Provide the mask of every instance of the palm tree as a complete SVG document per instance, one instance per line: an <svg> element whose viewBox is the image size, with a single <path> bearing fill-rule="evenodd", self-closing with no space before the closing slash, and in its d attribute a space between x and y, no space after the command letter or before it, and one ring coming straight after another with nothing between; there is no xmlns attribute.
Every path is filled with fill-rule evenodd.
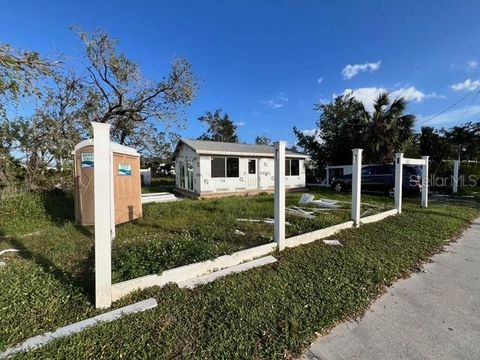
<svg viewBox="0 0 480 360"><path fill-rule="evenodd" d="M379 94L375 101L373 114L366 111L365 119L368 130L366 131L367 137L366 156L372 161L384 163L393 161L395 153L403 151L408 143L413 139L413 127L415 120L415 116L410 114L405 114L407 105L407 101L402 97L395 99L391 102L387 91Z"/></svg>

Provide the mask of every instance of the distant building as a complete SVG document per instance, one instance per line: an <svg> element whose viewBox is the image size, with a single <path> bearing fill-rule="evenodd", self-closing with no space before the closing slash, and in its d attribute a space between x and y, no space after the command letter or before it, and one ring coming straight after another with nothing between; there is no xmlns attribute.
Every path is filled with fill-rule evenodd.
<svg viewBox="0 0 480 360"><path fill-rule="evenodd" d="M181 139L177 145L174 153L176 178L176 188L189 195L205 197L245 193L255 193L274 190L274 145L257 145ZM286 149L286 188L304 188L306 183L305 176L305 160L309 156Z"/></svg>

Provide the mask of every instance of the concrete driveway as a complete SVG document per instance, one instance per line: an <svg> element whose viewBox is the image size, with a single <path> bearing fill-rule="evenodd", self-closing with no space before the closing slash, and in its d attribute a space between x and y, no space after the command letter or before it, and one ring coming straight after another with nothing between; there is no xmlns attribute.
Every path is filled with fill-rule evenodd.
<svg viewBox="0 0 480 360"><path fill-rule="evenodd" d="M376 301L361 321L344 323L334 328L330 334L316 340L302 358L327 360L344 359L480 359L480 219L477 219L471 228L467 230L459 241L446 247L446 252L433 256L433 263L426 264L423 272L414 274L410 278L396 282L381 298Z"/></svg>

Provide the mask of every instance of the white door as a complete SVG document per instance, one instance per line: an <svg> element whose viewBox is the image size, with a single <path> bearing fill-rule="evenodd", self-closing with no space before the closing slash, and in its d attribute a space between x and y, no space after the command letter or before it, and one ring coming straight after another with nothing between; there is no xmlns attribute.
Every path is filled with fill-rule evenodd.
<svg viewBox="0 0 480 360"><path fill-rule="evenodd" d="M247 162L247 189L249 190L256 189L258 188L258 184L257 165L257 159L248 159Z"/></svg>

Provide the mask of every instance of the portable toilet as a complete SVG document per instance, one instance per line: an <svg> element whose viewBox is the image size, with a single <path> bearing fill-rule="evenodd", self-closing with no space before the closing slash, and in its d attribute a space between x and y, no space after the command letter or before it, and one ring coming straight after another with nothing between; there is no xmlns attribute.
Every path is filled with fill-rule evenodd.
<svg viewBox="0 0 480 360"><path fill-rule="evenodd" d="M113 186L112 193L114 201L115 215L115 225L126 222L142 217L141 190L140 165L140 155L135 149L112 142L110 142L110 147L111 159L110 163L112 178L111 176ZM76 145L73 153L74 157L75 197L75 215L76 223L82 225L94 225L94 168L95 164L94 153L93 139L89 139L81 142Z"/></svg>

